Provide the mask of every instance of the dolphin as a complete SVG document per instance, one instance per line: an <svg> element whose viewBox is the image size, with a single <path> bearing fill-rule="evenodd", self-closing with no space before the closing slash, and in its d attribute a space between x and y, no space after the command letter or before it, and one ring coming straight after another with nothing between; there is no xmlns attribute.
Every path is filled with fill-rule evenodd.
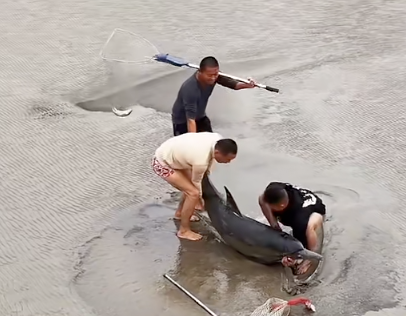
<svg viewBox="0 0 406 316"><path fill-rule="evenodd" d="M202 191L206 209L212 225L224 242L237 251L251 260L260 263L268 265L280 262L284 256L289 256L296 259L321 260L323 257L319 254L304 248L301 242L288 233L279 231L242 214L237 205L229 190L225 186L226 200L224 200L216 189L207 175L205 175L202 181Z"/></svg>

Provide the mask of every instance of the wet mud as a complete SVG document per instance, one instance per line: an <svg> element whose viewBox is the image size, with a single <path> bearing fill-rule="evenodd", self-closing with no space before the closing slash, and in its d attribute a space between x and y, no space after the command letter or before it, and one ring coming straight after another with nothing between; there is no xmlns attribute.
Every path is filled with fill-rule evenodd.
<svg viewBox="0 0 406 316"><path fill-rule="evenodd" d="M217 240L211 229L201 223L194 226L205 234L205 239L198 243L179 241L176 236L176 225L171 219L179 197L174 191L162 199L157 204L140 207L135 206L125 211L126 215L90 245L91 251L83 258L82 267L85 271L74 283L87 302L94 306L103 302L107 305L99 308L102 315L118 314L129 315L135 303L142 311L149 311L153 304L153 312L171 315L191 313L195 309L199 314L199 307L167 281L162 278L162 274L168 273L212 309L223 315L247 315L270 297L290 298L281 288L284 280L282 267L278 265L265 266L252 262ZM396 272L388 266L375 267L376 250L366 251L364 247L373 247L378 241L390 238L389 234L375 227L374 219L360 214L359 209L368 207L363 198L363 193L347 178L348 187L331 177L328 185L315 177L315 168L303 162L303 168L287 181L315 190L327 205L327 220L325 224L324 261L316 281L309 286L301 288L301 294L314 300L321 314L328 311L328 304L323 309L323 299L327 293L340 299L354 295L361 298L359 303L349 302L341 307L343 313L355 308L365 312L380 306L391 307L396 305L396 291L392 285L397 277ZM212 176L217 187L226 184L234 195L241 211L260 221L264 220L256 203L258 193L270 179L280 179L282 173L297 164L296 159L285 158L284 163L278 162L279 169L271 168L273 160L277 161L278 156L266 155L260 160L271 163L263 169L269 170L268 174L252 173L243 174L241 170L250 170L249 166L241 167L249 161L243 154L234 165L218 166ZM249 140L239 142L243 148L255 149L254 144ZM347 288L346 284L359 279L361 273L364 279L353 288ZM380 254L391 257L391 253L379 248ZM180 301L170 302L172 295L176 295ZM379 284L375 292L368 287ZM309 179L312 174L313 181L301 181L298 179ZM103 293L96 291L96 287L104 288ZM362 218L362 226L354 224ZM117 301L112 301L118 292ZM253 183L249 188L245 183ZM250 174L255 178L250 180ZM105 313L106 309L112 312Z"/></svg>
<svg viewBox="0 0 406 316"><path fill-rule="evenodd" d="M114 227L103 233L100 238L90 243L91 249L83 259L80 269L87 270L79 275L73 284L89 303L96 304L100 315L110 315L114 314L129 315L133 313L136 305L139 312L168 315L205 314L191 300L163 278L163 274L167 273L211 308L222 315L243 314L249 312L270 294L280 296L281 267L266 267L251 262L216 240L211 232L199 223L193 227L203 233L205 237L203 241L195 243L179 241L175 235L177 226L170 217L174 210L155 204L145 206L139 210L132 208L131 217L125 220L127 228L132 220L136 219L137 225L126 230L122 227Z"/></svg>

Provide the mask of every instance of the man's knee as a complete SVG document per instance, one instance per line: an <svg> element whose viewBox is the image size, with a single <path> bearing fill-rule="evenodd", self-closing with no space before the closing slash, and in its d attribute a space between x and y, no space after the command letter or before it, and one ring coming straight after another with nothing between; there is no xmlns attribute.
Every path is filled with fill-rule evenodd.
<svg viewBox="0 0 406 316"><path fill-rule="evenodd" d="M184 192L186 196L187 197L191 199L198 199L200 195L200 193L198 189L196 188L191 188L184 191Z"/></svg>
<svg viewBox="0 0 406 316"><path fill-rule="evenodd" d="M318 213L312 213L309 219L306 231L307 248L308 248L318 253L321 253L324 237L324 227L323 229L324 216Z"/></svg>
<svg viewBox="0 0 406 316"><path fill-rule="evenodd" d="M185 194L187 198L198 199L200 194L199 190L196 187L192 182L191 180L184 171L185 170L174 170L173 174L172 174L164 179L174 187Z"/></svg>
<svg viewBox="0 0 406 316"><path fill-rule="evenodd" d="M307 226L307 230L308 232L315 231L323 225L324 219L324 215L322 215L318 213L312 213L309 219Z"/></svg>
<svg viewBox="0 0 406 316"><path fill-rule="evenodd" d="M182 170L182 172L183 176L187 179L188 185L185 186L183 190L182 190L186 197L190 198L191 199L198 199L200 195L200 193L199 191L191 181L191 171L190 174L188 170Z"/></svg>

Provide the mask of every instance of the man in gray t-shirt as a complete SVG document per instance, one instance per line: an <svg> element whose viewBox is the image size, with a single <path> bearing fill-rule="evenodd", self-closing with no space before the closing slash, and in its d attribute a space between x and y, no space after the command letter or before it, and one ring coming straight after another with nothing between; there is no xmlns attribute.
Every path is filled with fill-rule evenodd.
<svg viewBox="0 0 406 316"><path fill-rule="evenodd" d="M253 81L249 84L241 82L219 75L219 64L215 57L208 56L202 59L199 66L199 70L197 71L182 84L172 109L172 114L173 132L175 136L189 132L212 132L210 119L206 115L206 109L209 98L214 88L217 83L231 89L237 90L256 87Z"/></svg>

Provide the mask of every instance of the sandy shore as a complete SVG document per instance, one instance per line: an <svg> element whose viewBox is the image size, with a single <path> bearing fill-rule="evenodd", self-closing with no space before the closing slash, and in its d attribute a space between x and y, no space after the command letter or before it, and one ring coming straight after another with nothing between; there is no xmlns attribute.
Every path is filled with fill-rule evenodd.
<svg viewBox="0 0 406 316"><path fill-rule="evenodd" d="M245 213L259 219L259 211L255 201L260 190L271 180L287 181L323 192L328 204L330 220L327 225L326 266L320 277L321 284L305 293L315 301L319 315L403 315L405 274L404 263L405 138L404 78L406 5L388 2L327 3L322 1L277 3L263 1L210 3L199 1L171 4L162 1L137 3L76 0L51 4L46 1L4 1L0 5L1 44L0 49L0 163L1 171L0 194L0 295L0 315L36 316L53 315L132 315L139 313L154 315L204 315L202 311L164 280L160 275L169 272L221 315L247 315L271 296L285 297L280 290L280 270L253 264L208 237L198 245L180 244L174 233L176 228L170 218L174 201L168 200L169 188L149 170L150 157L155 148L171 134L169 110L178 86L189 73L163 66L145 66L104 64L97 54L114 28L119 27L143 34L165 51L197 61L205 55L216 54L226 71L256 78L260 81L280 88L283 94L277 95L258 90L234 92L218 88L209 107L216 130L239 141L241 150L237 161L230 166L217 168L214 179L217 186L228 185ZM129 106L139 103L128 118L119 118L108 112L112 94L114 102ZM86 111L74 104L93 99Z"/></svg>

